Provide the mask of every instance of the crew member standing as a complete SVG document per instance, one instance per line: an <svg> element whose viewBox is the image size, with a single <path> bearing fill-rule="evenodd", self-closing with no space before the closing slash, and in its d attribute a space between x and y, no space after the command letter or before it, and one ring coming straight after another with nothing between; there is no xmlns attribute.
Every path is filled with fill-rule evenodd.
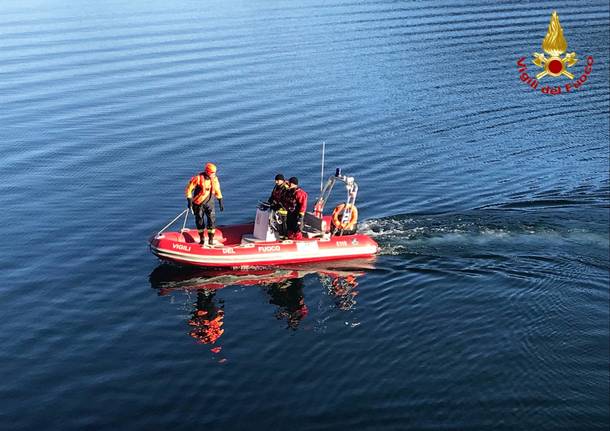
<svg viewBox="0 0 610 431"><path fill-rule="evenodd" d="M274 217L273 221L280 236L280 238L285 239L287 232L286 220L287 216L287 212L283 205L286 194L288 190L288 185L283 175L278 173L275 177L275 185L268 200L271 210L273 211Z"/></svg>
<svg viewBox="0 0 610 431"><path fill-rule="evenodd" d="M302 234L303 220L307 206L307 193L298 186L298 179L295 177L291 177L288 181L288 185L289 187L285 195L284 206L288 212L287 217L288 238L291 239L298 240L302 239Z"/></svg>
<svg viewBox="0 0 610 431"><path fill-rule="evenodd" d="M288 185L285 180L284 176L281 174L277 174L275 177L275 185L268 200L269 203L272 210L276 211L283 207L282 204L283 196L287 189L288 189Z"/></svg>
<svg viewBox="0 0 610 431"><path fill-rule="evenodd" d="M194 212L197 229L200 237L200 244L204 246L205 240L204 232L206 229L206 224L204 218L207 219L207 227L208 243L210 246L214 245L214 238L216 221L213 197L218 200L220 210L223 211L224 209L219 181L216 175L217 168L214 164L208 162L205 166L204 171L192 177L186 187L185 192L189 208Z"/></svg>

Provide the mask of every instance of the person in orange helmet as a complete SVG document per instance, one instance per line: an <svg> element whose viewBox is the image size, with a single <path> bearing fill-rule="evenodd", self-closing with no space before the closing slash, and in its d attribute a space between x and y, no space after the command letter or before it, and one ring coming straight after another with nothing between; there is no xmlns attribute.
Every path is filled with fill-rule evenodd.
<svg viewBox="0 0 610 431"><path fill-rule="evenodd" d="M192 210L194 214L201 245L205 245L205 236L206 224L204 218L207 219L207 228L208 244L213 247L216 222L214 202L212 198L215 197L218 201L220 210L224 212L224 208L219 180L216 175L217 167L212 163L208 162L204 167L204 171L192 177L186 187L185 192L187 200L188 208Z"/></svg>

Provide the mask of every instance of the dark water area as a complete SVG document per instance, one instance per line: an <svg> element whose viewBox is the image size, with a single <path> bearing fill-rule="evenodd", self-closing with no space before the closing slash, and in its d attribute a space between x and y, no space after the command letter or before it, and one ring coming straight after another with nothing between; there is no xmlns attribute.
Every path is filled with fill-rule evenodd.
<svg viewBox="0 0 610 431"><path fill-rule="evenodd" d="M0 3L0 178L1 238L0 424L2 429L289 429L293 430L468 429L581 430L608 429L609 407L609 2L393 2L389 1L217 2L73 2L25 0ZM360 229L377 239L382 249L376 260L281 268L215 272L172 268L159 263L148 251L146 239L184 208L185 182L209 160L217 163L226 206L218 221L229 225L253 219L256 202L267 197L276 172L297 176L312 198L319 188L321 143L326 142L327 176L338 166L359 180ZM589 55L595 58L591 75L578 91L552 96L531 89L519 79L516 61L525 56L530 76L538 73L530 58L540 47L553 9L557 9L570 52L575 51L580 62L570 69L579 78ZM544 77L539 84L561 85L567 78Z"/></svg>

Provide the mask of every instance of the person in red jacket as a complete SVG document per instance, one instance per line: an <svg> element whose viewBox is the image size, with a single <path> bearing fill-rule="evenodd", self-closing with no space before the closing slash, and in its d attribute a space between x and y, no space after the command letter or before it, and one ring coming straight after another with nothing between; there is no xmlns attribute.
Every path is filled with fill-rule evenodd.
<svg viewBox="0 0 610 431"><path fill-rule="evenodd" d="M302 235L303 221L307 206L307 193L298 186L298 179L295 177L291 177L288 182L289 187L285 195L284 207L288 211L287 219L288 239L300 240L304 237Z"/></svg>
<svg viewBox="0 0 610 431"><path fill-rule="evenodd" d="M204 171L192 177L186 187L185 192L189 209L194 212L197 229L200 237L200 244L204 246L204 231L206 227L204 217L207 218L207 224L208 244L212 247L215 231L215 222L216 222L214 202L212 198L214 197L218 200L220 211L224 210L220 185L216 174L217 168L212 162L205 165Z"/></svg>

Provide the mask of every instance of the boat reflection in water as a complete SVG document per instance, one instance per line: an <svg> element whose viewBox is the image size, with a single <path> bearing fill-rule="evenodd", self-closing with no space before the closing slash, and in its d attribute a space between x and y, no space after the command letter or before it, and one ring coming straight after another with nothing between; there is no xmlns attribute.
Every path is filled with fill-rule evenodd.
<svg viewBox="0 0 610 431"><path fill-rule="evenodd" d="M291 278L282 282L274 283L264 286L265 291L269 297L269 303L278 306L274 314L278 320L286 320L288 328L296 330L301 322L307 315L309 311L306 304L303 292L304 284L303 278Z"/></svg>
<svg viewBox="0 0 610 431"><path fill-rule="evenodd" d="M270 304L276 306L273 316L286 322L287 328L296 330L309 313L304 296L304 277L311 274L317 274L322 284L333 298L338 309L348 310L356 304L358 278L364 275L366 270L374 269L374 259L344 261L337 261L330 264L315 264L287 267L234 270L210 270L161 264L149 276L151 287L157 290L160 296L169 295L173 292L196 292L197 298L188 323L190 327L189 334L201 344L216 345L223 333L224 302L215 298L217 290L230 286L260 286L267 295ZM222 350L219 346L211 349L215 354Z"/></svg>
<svg viewBox="0 0 610 431"><path fill-rule="evenodd" d="M191 317L188 322L191 327L189 335L202 344L214 344L224 332L223 325L224 310L223 304L217 305L214 300L215 292L205 289L197 291L197 299L194 310Z"/></svg>

